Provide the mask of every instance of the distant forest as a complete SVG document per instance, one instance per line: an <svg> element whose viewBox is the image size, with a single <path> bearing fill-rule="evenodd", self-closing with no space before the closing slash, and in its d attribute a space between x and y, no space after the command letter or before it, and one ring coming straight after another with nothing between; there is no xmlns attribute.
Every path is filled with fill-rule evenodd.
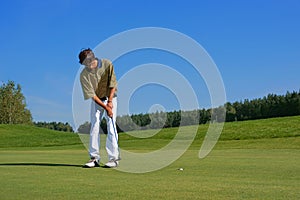
<svg viewBox="0 0 300 200"><path fill-rule="evenodd" d="M118 132L124 132L128 131L150 129L174 127L189 125L205 124L208 123L225 121L227 122L248 120L261 119L276 117L291 116L300 115L300 90L298 91L288 92L284 95L270 94L262 98L250 100L246 99L242 101L237 101L233 103L227 103L223 106L211 109L203 109L188 111L159 112L147 114L139 114L119 116L117 118L117 126ZM90 128L90 123L86 122L78 128L78 133L88 133ZM106 124L105 120L101 120L101 127L104 133L106 133ZM213 113L222 113L226 108L226 116L221 116Z"/></svg>
<svg viewBox="0 0 300 200"><path fill-rule="evenodd" d="M120 116L117 117L117 128L119 132L122 132L136 130L153 129L173 127L211 123L227 121L225 122L259 119L288 116L300 115L300 90L298 91L288 92L284 95L270 94L262 98L250 100L237 101L233 103L227 103L224 105L217 108L186 111L160 112L145 114L139 114ZM20 84L16 84L12 81L0 84L0 124L28 124L60 131L74 132L73 128L68 123L56 122L33 122L31 112L27 108L24 95L23 95ZM77 132L82 133L88 133L90 129L90 122L86 122L78 128ZM106 124L105 120L102 120L101 125L103 132L106 133Z"/></svg>
<svg viewBox="0 0 300 200"><path fill-rule="evenodd" d="M74 131L72 127L69 123L55 122L33 122L34 125L38 127L46 128L59 131L70 132L74 132Z"/></svg>

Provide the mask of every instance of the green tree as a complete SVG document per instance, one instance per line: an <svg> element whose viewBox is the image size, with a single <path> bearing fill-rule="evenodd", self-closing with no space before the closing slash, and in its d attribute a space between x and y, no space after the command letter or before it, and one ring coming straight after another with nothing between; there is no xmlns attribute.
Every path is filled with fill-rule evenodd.
<svg viewBox="0 0 300 200"><path fill-rule="evenodd" d="M26 107L25 98L21 91L21 87L19 84L15 85L16 84L12 81L8 81L7 85L4 82L0 88L0 123L3 124L32 124L32 116L30 112Z"/></svg>

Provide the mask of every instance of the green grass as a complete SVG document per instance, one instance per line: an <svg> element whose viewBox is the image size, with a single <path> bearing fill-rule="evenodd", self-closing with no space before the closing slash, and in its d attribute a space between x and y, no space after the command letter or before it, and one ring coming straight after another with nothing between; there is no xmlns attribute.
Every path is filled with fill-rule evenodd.
<svg viewBox="0 0 300 200"><path fill-rule="evenodd" d="M82 143L76 134L61 132L43 128L39 128L34 126L24 125L6 125L0 124L0 148L5 148L28 147L38 147L57 146L74 145L78 145Z"/></svg>
<svg viewBox="0 0 300 200"><path fill-rule="evenodd" d="M117 170L104 168L84 169L80 167L87 159L87 151L80 142L79 137L71 133L61 133L33 127L0 125L0 172L1 178L0 199L300 199L300 125L300 116L261 120L226 123L221 138L211 153L204 159L198 159L198 153L208 125L199 126L197 137L189 149L184 155L170 165L160 170L148 173L140 174L125 173ZM177 128L163 130L151 138L143 139L134 138L126 134L120 134L120 148L139 152L149 151L163 147L175 136ZM184 131L189 131L192 127L184 127ZM183 171L176 170L181 167L185 170Z"/></svg>

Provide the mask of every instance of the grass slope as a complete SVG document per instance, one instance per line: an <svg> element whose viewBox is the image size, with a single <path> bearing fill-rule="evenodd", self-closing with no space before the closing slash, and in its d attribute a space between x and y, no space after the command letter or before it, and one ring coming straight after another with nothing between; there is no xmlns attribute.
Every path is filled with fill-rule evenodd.
<svg viewBox="0 0 300 200"><path fill-rule="evenodd" d="M225 141L233 141L234 145L239 140L247 140L249 143L249 140L277 138L300 137L300 116L290 117L276 118L257 120L234 122L225 123L222 133L219 139L219 143ZM177 134L178 128L170 128L166 129L163 129L158 133L152 137L144 139L136 138L126 134L120 134L120 145L126 149L130 149L151 150L157 149L162 147L169 143L174 137ZM207 124L198 126L198 131L192 146L199 148L208 129L209 125ZM188 127L182 127L182 130L187 132L191 130L191 127L187 126ZM150 132L154 132L157 130L147 130L143 132L149 132L149 136L153 134Z"/></svg>
<svg viewBox="0 0 300 200"><path fill-rule="evenodd" d="M61 132L43 128L39 128L34 126L22 125L8 125L0 124L0 148L19 147L38 147L55 146L59 146L72 145L81 144L80 140L76 134L70 133Z"/></svg>
<svg viewBox="0 0 300 200"><path fill-rule="evenodd" d="M257 120L225 123L220 139L220 141L235 140L247 140L258 139L275 138L296 137L300 136L300 128L299 124L300 120L300 116L293 117L288 117ZM57 146L76 145L80 145L81 141L77 134L55 131L49 129L34 127L36 126L18 125L6 125L0 124L0 148L19 147L42 147ZM124 133L120 133L120 144L125 148L132 148L130 147L139 148L154 149L159 148L172 140L177 133L178 128L169 128L167 129L162 129L152 137L142 139L134 137ZM201 142L205 135L209 125L207 124L198 126L197 135L194 142ZM157 130L144 130L143 134L153 135L153 132L157 132ZM181 128L185 131L190 131L190 126ZM86 134L81 136L82 139L90 137ZM156 146L155 143L159 143Z"/></svg>
<svg viewBox="0 0 300 200"><path fill-rule="evenodd" d="M143 174L134 174L121 172L117 170L101 168L89 169L84 169L80 167L87 158L87 152L83 145L79 145L80 141L77 135L69 133L55 132L50 130L24 126L14 126L0 125L0 139L1 143L0 154L0 199L135 199L300 199L300 146L299 127L300 116L241 122L226 123L221 138L211 153L204 159L198 159L198 152L207 129L208 125L199 126L197 137L189 149L177 160L170 165L160 170ZM134 138L126 134L120 134L120 147L138 152L150 151L161 147L168 143L177 132L176 128L162 130L152 138L142 139ZM191 127L185 127L184 131L189 131ZM179 167L183 167L185 171L178 171Z"/></svg>

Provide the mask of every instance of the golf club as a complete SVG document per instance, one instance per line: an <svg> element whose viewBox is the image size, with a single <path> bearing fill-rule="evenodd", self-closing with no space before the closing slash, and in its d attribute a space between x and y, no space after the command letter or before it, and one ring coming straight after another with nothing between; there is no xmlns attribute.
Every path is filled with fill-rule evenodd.
<svg viewBox="0 0 300 200"><path fill-rule="evenodd" d="M117 160L115 161L121 160L120 155L120 151L118 141L117 131L115 125L113 117L111 117L113 127L114 131L114 136L116 140L118 147L118 151L119 155Z"/></svg>

